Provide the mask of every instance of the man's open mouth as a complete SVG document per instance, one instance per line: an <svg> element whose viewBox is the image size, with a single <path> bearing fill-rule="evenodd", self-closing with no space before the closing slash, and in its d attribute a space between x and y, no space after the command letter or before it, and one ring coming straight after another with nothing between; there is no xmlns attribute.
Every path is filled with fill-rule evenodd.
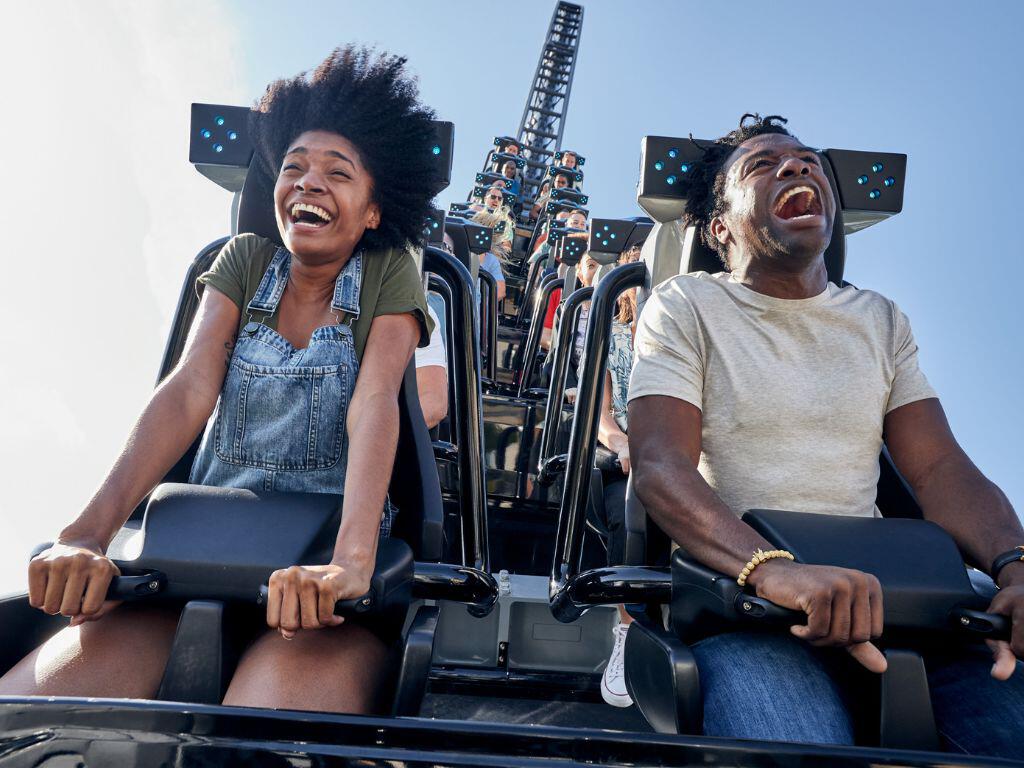
<svg viewBox="0 0 1024 768"><path fill-rule="evenodd" d="M800 185L787 190L778 198L772 212L779 218L785 220L792 220L812 217L823 214L821 201L817 192L814 188L806 185Z"/></svg>
<svg viewBox="0 0 1024 768"><path fill-rule="evenodd" d="M328 225L333 219L332 215L324 209L318 206L306 203L296 203L291 206L290 213L293 223L307 227L319 228Z"/></svg>

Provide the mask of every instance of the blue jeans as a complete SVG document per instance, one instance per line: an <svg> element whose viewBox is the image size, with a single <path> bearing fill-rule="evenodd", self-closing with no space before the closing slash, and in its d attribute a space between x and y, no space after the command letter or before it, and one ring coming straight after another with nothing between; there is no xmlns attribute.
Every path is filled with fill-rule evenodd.
<svg viewBox="0 0 1024 768"><path fill-rule="evenodd" d="M748 739L846 745L854 744L850 699L849 671L852 661L843 650L818 649L784 634L731 633L711 637L691 646L698 666L704 701L704 730L707 735ZM970 649L954 658L925 657L937 727L947 750L978 755L1020 758L1020 738L1024 731L1024 663L1018 662L1017 670L1008 682L997 681L990 676L991 656L983 645L979 650Z"/></svg>

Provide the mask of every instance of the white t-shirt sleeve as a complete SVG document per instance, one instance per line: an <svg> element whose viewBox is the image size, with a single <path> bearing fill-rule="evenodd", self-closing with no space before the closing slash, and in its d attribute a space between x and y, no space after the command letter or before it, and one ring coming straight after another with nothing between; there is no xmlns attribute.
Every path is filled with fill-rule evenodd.
<svg viewBox="0 0 1024 768"><path fill-rule="evenodd" d="M918 347L914 338L909 320L896 304L892 303L893 320L894 368L893 380L886 409L886 414L899 407L919 400L938 397L919 366L918 357Z"/></svg>
<svg viewBox="0 0 1024 768"><path fill-rule="evenodd" d="M416 368L421 368L431 366L438 366L447 369L446 362L446 352L440 330L441 325L433 309L428 306L428 311L434 324L428 347L415 349Z"/></svg>
<svg viewBox="0 0 1024 768"><path fill-rule="evenodd" d="M653 395L667 396L683 400L702 409L706 352L696 313L677 283L665 283L655 290L644 306L640 316L634 342L634 360L629 387L628 400Z"/></svg>

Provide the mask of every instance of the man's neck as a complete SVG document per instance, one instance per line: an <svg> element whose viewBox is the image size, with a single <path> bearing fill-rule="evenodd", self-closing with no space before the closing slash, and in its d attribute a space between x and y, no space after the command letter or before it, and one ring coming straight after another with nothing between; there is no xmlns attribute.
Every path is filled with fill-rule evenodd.
<svg viewBox="0 0 1024 768"><path fill-rule="evenodd" d="M780 270L777 264L758 259L745 259L732 270L733 279L754 291L771 297L785 299L804 299L819 295L826 289L828 277L823 258L819 256L804 267L792 270Z"/></svg>

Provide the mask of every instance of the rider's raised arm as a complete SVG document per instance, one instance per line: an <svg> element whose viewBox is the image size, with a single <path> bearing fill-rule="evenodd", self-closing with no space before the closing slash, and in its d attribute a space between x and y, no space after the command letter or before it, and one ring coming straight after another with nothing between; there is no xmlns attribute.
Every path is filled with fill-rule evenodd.
<svg viewBox="0 0 1024 768"><path fill-rule="evenodd" d="M347 420L349 445L343 516L336 543L333 563L366 569L366 589L373 569L381 512L384 506L397 444L399 429L398 397L406 367L421 336L422 323L410 314L388 314L374 318Z"/></svg>
<svg viewBox="0 0 1024 768"><path fill-rule="evenodd" d="M697 315L690 306L682 283L690 278L682 276L654 291L640 317L635 342L635 362L630 382L629 439L634 487L647 512L672 540L703 564L729 575L739 575L756 550L772 550L772 546L723 502L698 469L702 451L704 378L708 350ZM761 597L807 614L807 626L793 626L793 635L816 644L843 646L870 671L883 672L887 661L869 641L883 631L882 592L877 578L849 569L795 563L775 558L752 570L747 581Z"/></svg>
<svg viewBox="0 0 1024 768"><path fill-rule="evenodd" d="M697 318L680 287L666 285L652 294L639 320L635 340L635 357L629 392L629 449L636 493L650 515L669 537L706 565L725 573L739 573L755 549L773 549L769 543L741 520L717 495L698 471L702 440L702 408L705 349Z"/></svg>
<svg viewBox="0 0 1024 768"><path fill-rule="evenodd" d="M155 390L133 429L113 467L86 508L61 534L60 541L88 542L103 550L134 509L180 458L202 430L217 401L237 333L240 314L235 302L214 289L205 291L180 361L172 372Z"/></svg>
<svg viewBox="0 0 1024 768"><path fill-rule="evenodd" d="M1008 498L994 483L984 476L959 445L950 428L940 401L935 397L905 404L889 412L884 421L885 440L896 466L911 485L926 518L940 525L952 535L965 555L981 570L987 571L994 558L1024 542L1024 530ZM1002 569L999 580L1001 586L1024 582L1024 564Z"/></svg>
<svg viewBox="0 0 1024 768"><path fill-rule="evenodd" d="M957 442L951 430L940 402L919 367L917 347L908 317L892 303L892 321L894 334L893 379L883 426L884 438L897 467L913 488L925 517L940 525L953 535L964 555L975 565L986 572L996 556L1024 543L1024 530L1006 495L979 471ZM1015 571L1024 571L1024 567L1003 569L1007 578ZM1013 576L1024 583L1024 572Z"/></svg>

